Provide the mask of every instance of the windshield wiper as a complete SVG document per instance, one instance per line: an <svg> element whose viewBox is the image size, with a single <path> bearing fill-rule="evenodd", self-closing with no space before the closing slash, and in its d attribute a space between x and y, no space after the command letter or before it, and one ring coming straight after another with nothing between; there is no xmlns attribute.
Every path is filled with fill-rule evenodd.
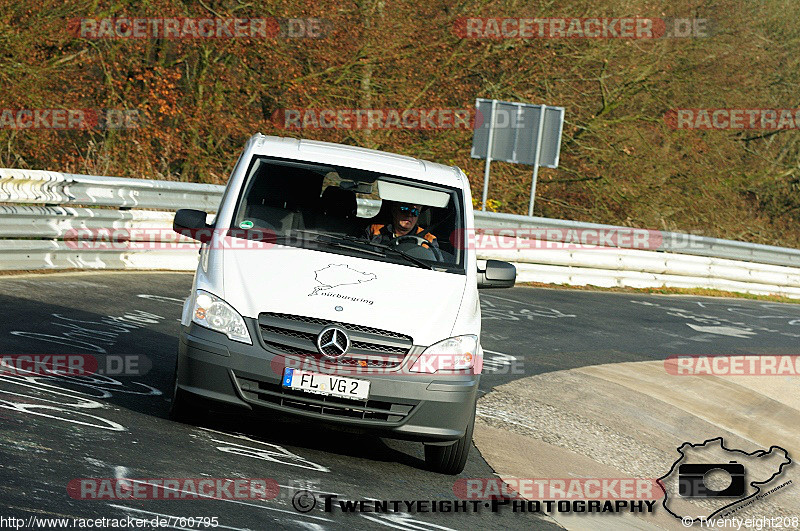
<svg viewBox="0 0 800 531"><path fill-rule="evenodd" d="M434 266L430 265L415 257L414 257L399 249L388 246L383 244L375 243L367 241L366 244L376 248L391 252L403 257L409 261L414 263L424 268L433 270Z"/></svg>
<svg viewBox="0 0 800 531"><path fill-rule="evenodd" d="M306 230L294 230L295 233L307 234L317 236L316 241L320 241L320 237L328 238L331 240L324 243L342 248L346 248L363 252L379 256L386 256L386 253L377 253L359 246L369 246L391 252L402 257L408 261L420 267L434 271L434 267L398 249L382 244L371 242L368 240L346 235L323 233ZM361 245L356 247L343 245L341 242L355 243Z"/></svg>

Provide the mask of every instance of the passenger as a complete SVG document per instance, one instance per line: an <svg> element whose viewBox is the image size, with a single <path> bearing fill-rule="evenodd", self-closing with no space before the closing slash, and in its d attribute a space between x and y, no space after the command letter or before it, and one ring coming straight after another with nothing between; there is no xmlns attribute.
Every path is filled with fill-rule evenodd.
<svg viewBox="0 0 800 531"><path fill-rule="evenodd" d="M402 203L392 203L390 210L392 218L392 223L386 225L382 224L373 224L367 227L367 237L372 243L387 244L395 238L408 235L419 235L429 242L430 246L435 248L439 247L436 237L421 227L417 226L417 221L422 209L421 205L417 205Z"/></svg>

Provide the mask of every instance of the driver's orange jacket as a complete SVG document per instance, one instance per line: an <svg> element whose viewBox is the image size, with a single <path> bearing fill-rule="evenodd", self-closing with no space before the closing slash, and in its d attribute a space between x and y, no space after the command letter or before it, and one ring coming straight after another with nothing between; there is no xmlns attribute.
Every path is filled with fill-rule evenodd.
<svg viewBox="0 0 800 531"><path fill-rule="evenodd" d="M368 235L372 243L386 244L394 238L394 232L391 225L377 224L371 224L367 229ZM436 237L430 233L425 233L422 237L430 243L434 247L439 248ZM425 231L422 227L417 226L410 234L419 234Z"/></svg>

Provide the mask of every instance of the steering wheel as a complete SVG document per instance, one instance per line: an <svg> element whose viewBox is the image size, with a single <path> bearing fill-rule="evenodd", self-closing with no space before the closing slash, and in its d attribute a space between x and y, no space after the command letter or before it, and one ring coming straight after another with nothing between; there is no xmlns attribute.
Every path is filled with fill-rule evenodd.
<svg viewBox="0 0 800 531"><path fill-rule="evenodd" d="M429 250L433 252L434 256L437 261L443 261L443 257L439 249L431 245L429 241L422 237L415 235L409 234L397 237L390 240L389 245L393 247L398 247L405 242L412 242L419 246Z"/></svg>

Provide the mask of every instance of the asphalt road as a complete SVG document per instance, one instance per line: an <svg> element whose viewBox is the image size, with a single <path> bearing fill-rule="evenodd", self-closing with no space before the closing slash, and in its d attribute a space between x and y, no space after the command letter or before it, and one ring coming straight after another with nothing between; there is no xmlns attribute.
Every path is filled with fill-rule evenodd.
<svg viewBox="0 0 800 531"><path fill-rule="evenodd" d="M0 278L1 354L92 354L108 372L104 377L85 378L0 376L0 517L31 518L218 517L218 529L317 528L471 529L480 526L528 529L557 528L539 516L480 508L479 513L360 514L324 513L321 500L310 513L297 512L291 502L298 490L336 494L341 499L418 500L451 500L455 478L424 470L421 444L345 434L302 424L234 417L208 420L203 429L167 420L181 305L191 286L191 275L176 273L94 273ZM800 306L743 300L517 288L482 292L483 344L487 354L480 392L524 376L597 364L662 359L672 354L800 354ZM273 478L281 488L277 497L269 500L171 500L121 501L72 499L66 487L78 478ZM462 478L492 478L492 471L474 447ZM140 355L140 375L113 376L117 361L129 355ZM197 524L173 522L173 527L203 529Z"/></svg>

